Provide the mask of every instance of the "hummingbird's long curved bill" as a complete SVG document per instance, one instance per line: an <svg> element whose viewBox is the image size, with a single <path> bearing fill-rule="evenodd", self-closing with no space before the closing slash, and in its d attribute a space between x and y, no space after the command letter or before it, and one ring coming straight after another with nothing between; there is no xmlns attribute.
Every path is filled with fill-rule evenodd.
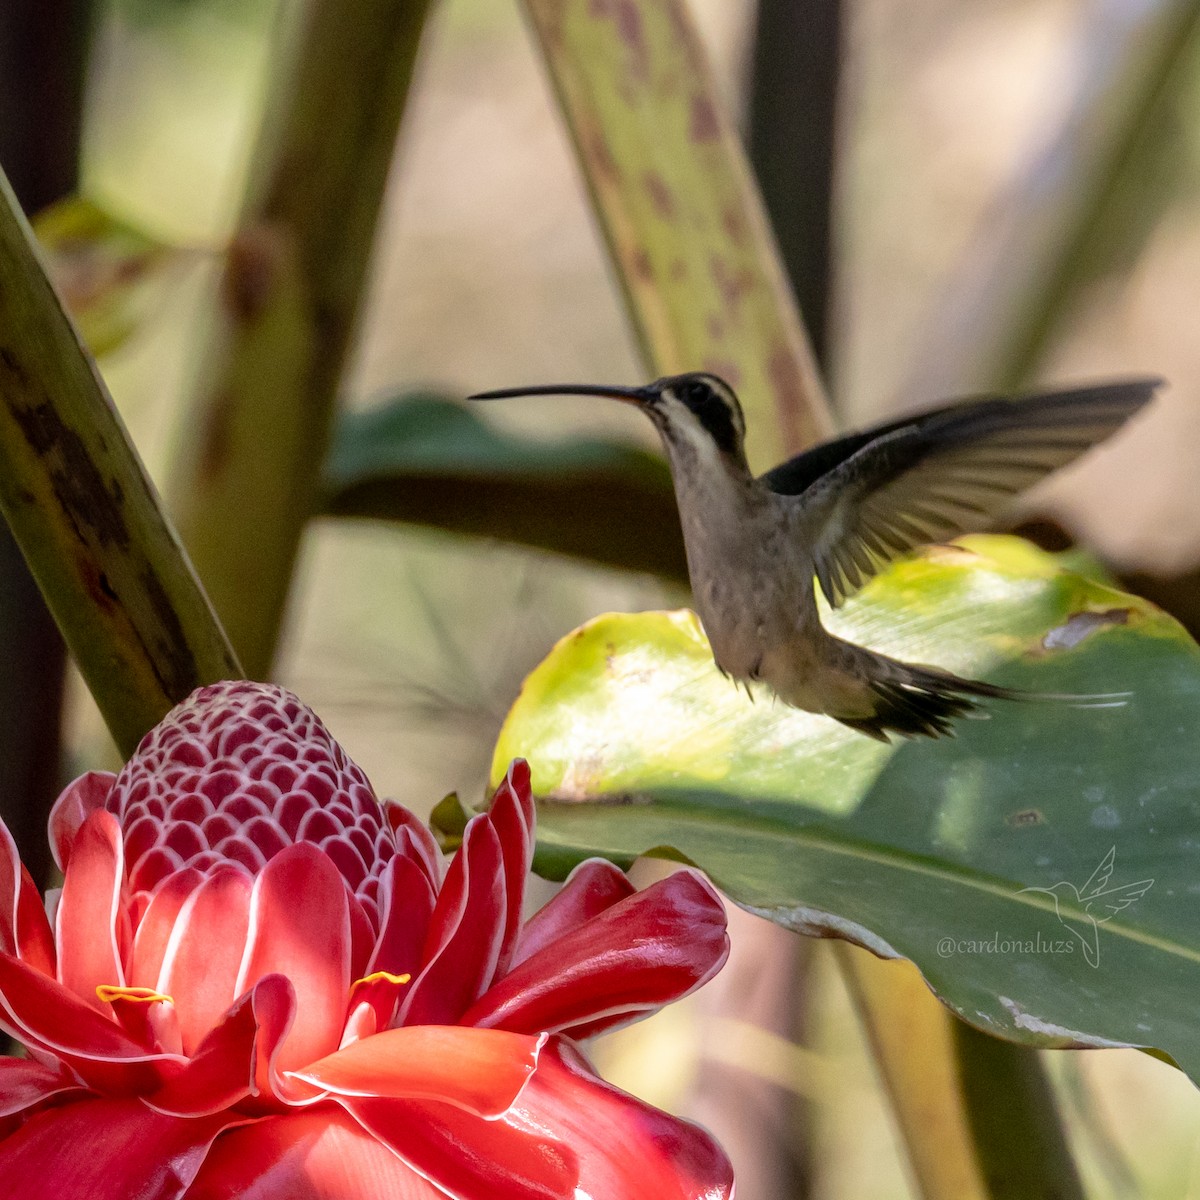
<svg viewBox="0 0 1200 1200"><path fill-rule="evenodd" d="M494 390L467 396L469 401L502 399L541 395L573 395L608 398L640 406L650 401L655 394L653 389L645 387L627 387L604 385L558 384Z"/></svg>

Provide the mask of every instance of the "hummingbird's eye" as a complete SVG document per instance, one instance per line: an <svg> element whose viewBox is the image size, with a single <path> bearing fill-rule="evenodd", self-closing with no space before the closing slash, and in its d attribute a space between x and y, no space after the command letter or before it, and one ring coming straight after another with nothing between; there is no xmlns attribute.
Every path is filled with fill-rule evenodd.
<svg viewBox="0 0 1200 1200"><path fill-rule="evenodd" d="M701 379L691 379L681 385L676 393L681 401L691 412L721 450L731 453L740 453L740 418L736 423L734 406L710 384Z"/></svg>
<svg viewBox="0 0 1200 1200"><path fill-rule="evenodd" d="M719 400L714 391L709 385L699 381L692 381L685 386L682 392L681 399L689 408L698 413Z"/></svg>

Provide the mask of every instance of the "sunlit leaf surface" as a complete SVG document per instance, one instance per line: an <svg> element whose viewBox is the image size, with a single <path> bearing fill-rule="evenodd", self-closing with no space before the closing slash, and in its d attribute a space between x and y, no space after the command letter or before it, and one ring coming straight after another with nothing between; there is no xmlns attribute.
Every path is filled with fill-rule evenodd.
<svg viewBox="0 0 1200 1200"><path fill-rule="evenodd" d="M1041 1045L1144 1045L1162 1048L1197 1078L1200 1065L1200 651L1174 621L1145 602L1065 571L1050 557L1015 539L978 536L897 564L828 622L836 632L896 655L1036 692L1129 692L1125 702L1102 707L994 701L984 719L961 721L956 738L880 745L826 718L786 709L762 692L753 703L715 670L702 632L690 612L603 616L566 637L528 679L497 743L496 776L514 755L529 757L541 806L538 867L556 877L591 853L624 863L649 850L700 864L740 904L798 931L849 938L883 955L911 958L943 1001L974 1025L1010 1038Z"/></svg>

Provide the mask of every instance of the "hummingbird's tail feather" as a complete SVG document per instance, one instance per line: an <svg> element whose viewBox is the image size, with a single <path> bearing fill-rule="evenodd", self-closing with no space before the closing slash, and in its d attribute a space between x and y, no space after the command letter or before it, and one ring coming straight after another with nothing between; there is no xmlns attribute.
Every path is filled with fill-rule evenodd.
<svg viewBox="0 0 1200 1200"><path fill-rule="evenodd" d="M1130 693L1083 694L1034 692L1000 686L961 677L938 669L907 664L880 654L864 651L870 658L869 685L878 705L869 717L837 718L842 723L878 740L889 741L889 733L909 738L954 736L953 721L981 711L980 699L995 699L1011 701L1060 703L1078 707L1117 707L1126 703Z"/></svg>

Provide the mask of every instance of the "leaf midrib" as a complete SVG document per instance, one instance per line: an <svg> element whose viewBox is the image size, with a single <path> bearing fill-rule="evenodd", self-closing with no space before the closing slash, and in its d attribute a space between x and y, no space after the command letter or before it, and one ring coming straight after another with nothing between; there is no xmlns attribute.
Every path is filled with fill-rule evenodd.
<svg viewBox="0 0 1200 1200"><path fill-rule="evenodd" d="M782 833L786 839L829 854L871 863L974 890L1023 907L1048 913L1057 917L1061 914L1086 922L1090 919L1081 907L1060 898L1057 911L1052 899L1043 893L1012 890L1012 883L957 864L948 864L912 852L888 851L880 844L836 836L815 826L799 829L784 822L742 808L735 812L689 806L687 819L697 823L738 828L744 834L749 824L760 836ZM1114 918L1099 924L1103 932L1200 964L1200 949L1192 949L1171 939L1130 926ZM559 848L596 851L595 847L581 847L560 841ZM838 915L827 905L817 905L810 902L803 906ZM639 806L643 812L652 805L661 808L663 801L655 797L650 805ZM539 822L539 840L544 842L547 823ZM688 859L707 872L706 865L687 854ZM578 802L567 805L558 802L558 808L575 808ZM555 803L542 801L542 813ZM866 928L871 928L859 919L847 917ZM729 891L716 872L709 872ZM681 847L671 844L681 855L686 853ZM671 815L678 815L680 809L672 806Z"/></svg>

